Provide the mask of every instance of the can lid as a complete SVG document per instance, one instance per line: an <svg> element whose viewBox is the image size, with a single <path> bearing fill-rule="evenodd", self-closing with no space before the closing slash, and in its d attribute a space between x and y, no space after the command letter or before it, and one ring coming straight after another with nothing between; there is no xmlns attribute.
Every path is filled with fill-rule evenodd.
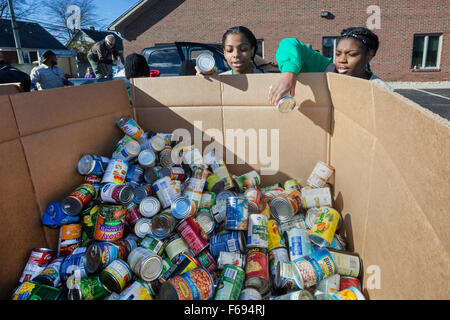
<svg viewBox="0 0 450 320"><path fill-rule="evenodd" d="M132 117L128 115L124 115L126 116L122 116L117 122L117 124L120 128L121 127Z"/></svg>
<svg viewBox="0 0 450 320"><path fill-rule="evenodd" d="M171 214L177 219L182 219L186 218L189 214L191 210L191 206L192 204L190 199L184 196L182 196L177 198L172 202L171 207Z"/></svg>
<svg viewBox="0 0 450 320"><path fill-rule="evenodd" d="M141 150L140 144L137 141L133 140L129 140L125 145L125 150L130 156L134 157L138 156Z"/></svg>
<svg viewBox="0 0 450 320"><path fill-rule="evenodd" d="M151 217L157 214L161 208L161 205L158 199L154 197L150 196L145 198L140 202L139 209L142 216L147 217Z"/></svg>
<svg viewBox="0 0 450 320"><path fill-rule="evenodd" d="M92 156L88 154L84 154L80 159L77 166L78 170L78 172L82 175L87 175L90 173L91 173L95 166L95 162Z"/></svg>
<svg viewBox="0 0 450 320"><path fill-rule="evenodd" d="M151 150L149 149L145 149L140 152L138 157L138 161L141 166L153 166L151 165L155 163L156 157L155 153Z"/></svg>
<svg viewBox="0 0 450 320"><path fill-rule="evenodd" d="M140 218L135 225L135 232L137 232L137 236L141 235L144 236L147 234L149 234L151 230L151 220L143 218Z"/></svg>
<svg viewBox="0 0 450 320"><path fill-rule="evenodd" d="M139 272L141 278L145 281L152 281L158 278L160 275L162 271L163 264L162 259L159 255L152 255L152 256L145 258L141 260L141 264Z"/></svg>
<svg viewBox="0 0 450 320"><path fill-rule="evenodd" d="M206 234L211 234L214 229L215 225L214 220L210 213L208 212L200 212L195 219Z"/></svg>
<svg viewBox="0 0 450 320"><path fill-rule="evenodd" d="M294 214L293 209L288 199L281 197L277 197L273 199L272 199L269 204L272 216L274 216L277 221L279 222L288 221Z"/></svg>
<svg viewBox="0 0 450 320"><path fill-rule="evenodd" d="M207 53L201 53L196 59L196 64L201 71L206 72L210 72L214 69L215 65L215 61L213 56Z"/></svg>
<svg viewBox="0 0 450 320"><path fill-rule="evenodd" d="M158 152L163 150L165 146L165 139L158 135L154 135L150 140L150 144L153 149L153 150Z"/></svg>
<svg viewBox="0 0 450 320"><path fill-rule="evenodd" d="M92 243L88 248L85 253L86 263L86 270L90 273L94 273L101 270L99 270L102 264L102 251L100 247L97 243Z"/></svg>
<svg viewBox="0 0 450 320"><path fill-rule="evenodd" d="M134 192L132 187L130 186L124 186L121 190L119 194L119 198L120 202L124 204L128 204L131 203L134 197Z"/></svg>
<svg viewBox="0 0 450 320"><path fill-rule="evenodd" d="M63 212L67 215L74 216L78 215L82 210L82 205L80 201L75 198L71 197L66 197L61 203L61 208Z"/></svg>

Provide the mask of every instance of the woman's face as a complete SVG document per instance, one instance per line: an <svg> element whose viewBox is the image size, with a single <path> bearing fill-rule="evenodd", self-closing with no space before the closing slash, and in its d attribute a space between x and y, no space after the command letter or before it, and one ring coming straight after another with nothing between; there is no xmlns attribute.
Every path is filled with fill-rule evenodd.
<svg viewBox="0 0 450 320"><path fill-rule="evenodd" d="M244 35L240 33L234 34L229 34L226 38L224 45L224 55L227 62L229 66L233 69L235 74L250 73L252 72L251 61L251 57L253 56L255 48L252 48L250 43Z"/></svg>
<svg viewBox="0 0 450 320"><path fill-rule="evenodd" d="M373 57L373 50L367 52L366 48L358 40L351 38L347 38L339 41L336 48L336 54L335 63L337 72L341 74L345 74L351 76L363 78L367 78L366 70L366 66L370 61Z"/></svg>

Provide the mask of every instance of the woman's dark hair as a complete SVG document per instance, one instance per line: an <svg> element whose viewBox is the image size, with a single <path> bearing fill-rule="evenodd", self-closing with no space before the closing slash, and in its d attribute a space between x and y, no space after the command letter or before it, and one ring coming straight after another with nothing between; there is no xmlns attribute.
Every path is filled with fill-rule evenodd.
<svg viewBox="0 0 450 320"><path fill-rule="evenodd" d="M366 49L366 53L374 49L374 57L378 49L379 43L378 36L370 30L366 28L362 27L353 27L342 30L338 42L343 39L353 38L360 41ZM368 63L367 67L370 72L370 66Z"/></svg>
<svg viewBox="0 0 450 320"><path fill-rule="evenodd" d="M124 65L126 79L141 77L149 77L150 70L147 62L144 56L141 55L136 53L132 53L126 57Z"/></svg>
<svg viewBox="0 0 450 320"><path fill-rule="evenodd" d="M254 48L254 51L252 57L251 55L251 59L252 61L254 66L257 67L254 58L256 54L257 48L257 40L254 34L247 28L243 26L237 26L230 28L223 34L222 41L222 48L225 49L225 42L228 35L233 34L240 34L244 35L249 42L252 49Z"/></svg>

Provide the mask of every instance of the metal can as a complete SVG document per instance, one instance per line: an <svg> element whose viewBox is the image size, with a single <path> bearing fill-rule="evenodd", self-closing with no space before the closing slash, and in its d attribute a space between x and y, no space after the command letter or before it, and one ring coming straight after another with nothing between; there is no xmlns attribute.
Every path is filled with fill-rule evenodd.
<svg viewBox="0 0 450 320"><path fill-rule="evenodd" d="M134 188L135 188L140 184L143 182L145 169L140 166L141 165L135 164L130 164L130 165L127 171L126 178L126 182Z"/></svg>
<svg viewBox="0 0 450 320"><path fill-rule="evenodd" d="M267 230L268 248L269 252L273 249L280 247L286 247L286 243L285 242L278 223L275 219L269 219L267 222Z"/></svg>
<svg viewBox="0 0 450 320"><path fill-rule="evenodd" d="M247 301L254 300L262 300L262 296L259 292L259 291L253 288L249 287L242 290L241 292L238 300L249 300Z"/></svg>
<svg viewBox="0 0 450 320"><path fill-rule="evenodd" d="M319 207L320 212L315 221L313 226L310 231L310 240L314 243L321 247L329 247L333 239L340 219L340 215L338 211L332 208L326 207Z"/></svg>
<svg viewBox="0 0 450 320"><path fill-rule="evenodd" d="M58 250L57 255L60 256L65 257L71 254L75 248L79 247L82 241L82 227L80 223L64 225L63 224L60 228L58 243Z"/></svg>
<svg viewBox="0 0 450 320"><path fill-rule="evenodd" d="M126 134L132 137L137 140L138 140L143 136L144 132L143 130L136 121L135 119L134 119L130 116L122 116L117 122L117 126Z"/></svg>
<svg viewBox="0 0 450 320"><path fill-rule="evenodd" d="M126 183L125 182L126 176L128 168L128 162L124 160L116 158L112 158L109 162L102 179L101 183L116 183L121 185Z"/></svg>
<svg viewBox="0 0 450 320"><path fill-rule="evenodd" d="M321 212L321 211L319 208L315 207L309 209L308 209L306 213L305 220L306 227L311 230L317 217Z"/></svg>
<svg viewBox="0 0 450 320"><path fill-rule="evenodd" d="M47 205L46 209L42 218L42 224L52 228L56 228L61 226L61 225L79 222L80 218L78 215L74 216L66 215L62 210L61 206L61 202L52 202Z"/></svg>
<svg viewBox="0 0 450 320"><path fill-rule="evenodd" d="M213 235L210 240L210 250L214 258L219 258L220 251L235 252L245 252L245 244L244 233L237 231L230 231L232 232L227 232Z"/></svg>
<svg viewBox="0 0 450 320"><path fill-rule="evenodd" d="M233 176L233 178L234 184L237 189L239 193L243 193L246 189L253 187L258 187L260 183L261 179L258 173L254 170L238 177L237 176Z"/></svg>
<svg viewBox="0 0 450 320"><path fill-rule="evenodd" d="M59 287L61 283L60 270L61 265L64 259L64 257L60 257L56 258L47 265L36 277L32 278L32 281L49 286L55 287Z"/></svg>
<svg viewBox="0 0 450 320"><path fill-rule="evenodd" d="M215 176L216 176L224 182L224 190L227 190L233 188L233 182L231 177L228 172L225 162L222 160L214 160L212 164L211 165L211 169L212 169Z"/></svg>
<svg viewBox="0 0 450 320"><path fill-rule="evenodd" d="M81 218L80 218L82 226L83 233L82 238L85 239L87 238L92 239L95 231L96 222L98 213L99 205L94 205L94 203L90 203L87 207L82 210L81 214Z"/></svg>
<svg viewBox="0 0 450 320"><path fill-rule="evenodd" d="M276 106L279 112L284 113L290 112L295 108L296 104L296 102L292 95L289 93L287 93L279 100ZM271 90L271 89L273 85L272 84L269 88L269 94Z"/></svg>
<svg viewBox="0 0 450 320"><path fill-rule="evenodd" d="M361 277L363 271L362 260L357 253L340 251L330 250L330 253L337 266L337 273L343 276L349 276L357 278Z"/></svg>
<svg viewBox="0 0 450 320"><path fill-rule="evenodd" d="M136 204L132 202L129 205L128 203L127 210L126 221L130 226L134 226L137 221L142 218L142 216L139 210L139 206Z"/></svg>
<svg viewBox="0 0 450 320"><path fill-rule="evenodd" d="M197 259L203 268L204 267L210 274L214 274L218 267L217 266L216 262L213 257L211 253L208 249L204 249L197 257Z"/></svg>
<svg viewBox="0 0 450 320"><path fill-rule="evenodd" d="M142 247L138 247L131 252L128 256L128 264L132 271L139 277L145 281L148 282L152 281L156 279L161 275L163 263L162 258L155 252L151 250Z"/></svg>
<svg viewBox="0 0 450 320"><path fill-rule="evenodd" d="M323 300L324 298L336 293L340 290L339 286L340 284L340 274L336 274L331 276L324 279L317 284L314 294L317 300Z"/></svg>
<svg viewBox="0 0 450 320"><path fill-rule="evenodd" d="M50 262L53 259L54 251L50 249L46 248L36 248L31 251L30 256L22 274L19 280L21 283L32 279L36 276L40 274Z"/></svg>
<svg viewBox="0 0 450 320"><path fill-rule="evenodd" d="M245 255L242 254L238 252L233 252L221 251L219 252L218 263L218 269L222 269L227 265L233 265L239 267L243 269L245 266Z"/></svg>
<svg viewBox="0 0 450 320"><path fill-rule="evenodd" d="M97 196L97 192L94 186L89 184L83 184L78 187L64 199L61 203L61 207L63 211L66 215L75 216L81 213L84 206Z"/></svg>
<svg viewBox="0 0 450 320"><path fill-rule="evenodd" d="M129 204L133 200L134 194L133 189L131 186L115 184L116 183L105 183L101 189L100 196L101 200L105 202L113 203L118 204Z"/></svg>
<svg viewBox="0 0 450 320"><path fill-rule="evenodd" d="M353 286L357 288L361 291L362 289L361 283L359 279L354 277L347 276L343 276L339 278L341 279L340 280L337 287L338 287L337 291L342 291L349 288L349 287Z"/></svg>
<svg viewBox="0 0 450 320"><path fill-rule="evenodd" d="M139 246L151 250L161 256L162 256L163 253L166 245L165 241L162 241L158 239L151 235L147 235L140 241L139 242Z"/></svg>
<svg viewBox="0 0 450 320"><path fill-rule="evenodd" d="M103 175L108 164L111 159L104 157L96 155L84 154L80 159L77 166L78 172L82 175L90 175L99 176Z"/></svg>
<svg viewBox="0 0 450 320"><path fill-rule="evenodd" d="M248 220L248 228L247 247L251 247L268 248L268 220L266 215L260 214L250 214Z"/></svg>
<svg viewBox="0 0 450 320"><path fill-rule="evenodd" d="M206 269L199 267L172 278L163 284L160 289L158 298L161 300L210 300L214 294L214 284L211 276Z"/></svg>
<svg viewBox="0 0 450 320"><path fill-rule="evenodd" d="M139 142L127 135L125 135L117 144L114 151L112 155L112 158L117 158L122 159L126 161L129 161L138 156L141 149Z"/></svg>
<svg viewBox="0 0 450 320"><path fill-rule="evenodd" d="M85 254L86 256L86 269L88 273L93 274L99 272L115 259L120 259L124 260L128 255L129 251L125 240L120 239L113 242L100 242L92 243L87 249Z"/></svg>
<svg viewBox="0 0 450 320"><path fill-rule="evenodd" d="M214 300L238 300L243 284L245 276L245 272L242 268L232 265L225 265L221 273L220 279L217 287L215 293Z"/></svg>
<svg viewBox="0 0 450 320"><path fill-rule="evenodd" d="M69 289L68 296L69 300L98 300L103 298L109 295L110 293L101 283L99 275L92 275L92 276L80 280L79 284L74 283Z"/></svg>
<svg viewBox="0 0 450 320"><path fill-rule="evenodd" d="M184 179L186 175L184 169L181 167L176 166L173 166L169 167L163 167L161 170L161 174L163 177L166 176L170 178L172 180L180 180L180 181L184 180Z"/></svg>
<svg viewBox="0 0 450 320"><path fill-rule="evenodd" d="M302 289L304 289L304 285L303 280L296 266L292 262L288 261L280 261L277 265L277 271L276 282L275 284L276 288L283 289L288 291L292 291Z"/></svg>
<svg viewBox="0 0 450 320"><path fill-rule="evenodd" d="M176 227L177 231L184 240L189 247L193 252L196 257L203 249L204 249L209 245L207 236L195 219L194 217L190 216L189 217L180 222Z"/></svg>
<svg viewBox="0 0 450 320"><path fill-rule="evenodd" d="M260 204L261 198L261 192L256 188L251 187L253 188L250 188L246 189L244 193L246 198L248 199L248 207L249 213L258 213L259 211Z"/></svg>
<svg viewBox="0 0 450 320"><path fill-rule="evenodd" d="M171 146L167 146L167 145L163 148L164 149L160 151L159 156L160 163L162 167L169 167L177 164L179 163L176 163L175 159L172 159L172 153L173 149Z"/></svg>
<svg viewBox="0 0 450 320"><path fill-rule="evenodd" d="M146 168L154 166L156 161L156 155L153 151L149 149L145 149L140 152L138 156L138 162L141 167Z"/></svg>
<svg viewBox="0 0 450 320"><path fill-rule="evenodd" d="M224 202L223 201L215 204L211 209L211 213L217 223L220 223L226 220L226 216L227 206L226 202Z"/></svg>
<svg viewBox="0 0 450 320"><path fill-rule="evenodd" d="M169 259L174 263L177 261L179 256L185 251L189 249L188 245L186 243L183 238L181 238L178 234L174 234L167 240L167 244L165 248L165 251Z"/></svg>
<svg viewBox="0 0 450 320"><path fill-rule="evenodd" d="M316 164L308 179L307 180L307 184L312 187L315 188L320 188L324 186L328 181L328 180L334 172L334 168L331 166L322 161L320 161L316 163Z"/></svg>
<svg viewBox="0 0 450 320"><path fill-rule="evenodd" d="M272 215L270 209L270 205L266 202L261 202L260 207L259 213L266 215L268 218L268 219L272 218Z"/></svg>
<svg viewBox="0 0 450 320"><path fill-rule="evenodd" d="M175 218L170 214L168 213L163 212L154 216L152 219L151 228L151 234L156 238L161 240L167 238L169 235L174 229L176 222Z"/></svg>
<svg viewBox="0 0 450 320"><path fill-rule="evenodd" d="M228 198L231 197L235 197L238 195L233 191L229 190L225 190L223 191L218 193L216 197L216 204L223 202L226 203Z"/></svg>
<svg viewBox="0 0 450 320"><path fill-rule="evenodd" d="M205 182L205 189L216 194L217 194L225 190L225 185L224 181L219 178L215 175L213 174L209 174Z"/></svg>
<svg viewBox="0 0 450 320"><path fill-rule="evenodd" d="M27 280L20 284L15 290L12 296L11 300L57 300L60 296L62 291L60 289Z"/></svg>
<svg viewBox="0 0 450 320"><path fill-rule="evenodd" d="M299 191L300 191L301 188L297 180L295 179L290 179L285 182L283 187L284 187L285 190L290 189L295 189Z"/></svg>
<svg viewBox="0 0 450 320"><path fill-rule="evenodd" d="M153 300L152 294L153 295L155 294L154 293L150 285L141 279L137 279L137 280L123 290L120 294L118 298L118 300Z"/></svg>
<svg viewBox="0 0 450 320"><path fill-rule="evenodd" d="M288 221L298 212L301 205L301 194L298 190L294 189L289 189L289 193L285 192L281 193L270 201L270 207L271 213L274 218L280 222Z"/></svg>
<svg viewBox="0 0 450 320"><path fill-rule="evenodd" d="M292 292L279 296L275 297L271 297L270 300L314 300L314 296L307 290L301 290Z"/></svg>
<svg viewBox="0 0 450 320"><path fill-rule="evenodd" d="M301 192L302 200L302 205L304 209L307 209L315 207L328 206L332 207L332 198L330 188L316 188L312 189L306 189Z"/></svg>
<svg viewBox="0 0 450 320"><path fill-rule="evenodd" d="M200 200L199 208L204 208L211 209L216 203L216 194L212 192L208 191L206 191L202 193L201 202Z"/></svg>
<svg viewBox="0 0 450 320"><path fill-rule="evenodd" d="M199 212L195 218L195 219L208 238L208 240L210 236L214 230L215 224L215 223L214 219L209 211L203 211Z"/></svg>
<svg viewBox="0 0 450 320"><path fill-rule="evenodd" d="M161 202L162 208L166 208L170 206L172 202L176 199L181 196L181 194L180 190L177 190L168 177L164 177L154 182L153 187L156 193L158 198Z"/></svg>
<svg viewBox="0 0 450 320"><path fill-rule="evenodd" d="M307 230L298 228L293 228L285 232L286 236L289 246L289 252L291 261L294 261L301 257L310 255L313 251L313 249L309 237L309 233Z"/></svg>
<svg viewBox="0 0 450 320"><path fill-rule="evenodd" d="M145 168L144 174L144 178L145 182L151 184L155 183L158 179L162 178L160 171L162 167L158 166L153 167Z"/></svg>
<svg viewBox="0 0 450 320"><path fill-rule="evenodd" d="M184 219L188 217L189 216L193 216L197 211L197 206L195 202L184 196L176 198L172 203L171 206L171 214L177 219Z"/></svg>
<svg viewBox="0 0 450 320"><path fill-rule="evenodd" d="M206 74L212 74L216 70L215 61L214 57L211 54L207 53L202 53L196 57L196 65L199 69L202 72Z"/></svg>
<svg viewBox="0 0 450 320"><path fill-rule="evenodd" d="M353 286L338 292L337 293L326 298L323 300L366 300L365 297L361 291L357 288Z"/></svg>
<svg viewBox="0 0 450 320"><path fill-rule="evenodd" d="M278 264L282 262L290 262L289 256L287 248L283 247L278 247L273 249L268 252L269 266L269 268L272 280L272 283L275 289L279 289L279 287L277 287L277 283L281 283L281 280L278 280Z"/></svg>
<svg viewBox="0 0 450 320"><path fill-rule="evenodd" d="M324 248L314 252L308 256L305 256L294 261L301 275L304 282L306 288L310 287L318 283L324 279L332 275L337 273L337 266L328 250Z"/></svg>
<svg viewBox="0 0 450 320"><path fill-rule="evenodd" d="M122 238L124 233L124 223L127 211L125 206L119 205L108 205L102 204L99 208L97 218L95 230L93 238L96 240L105 241L113 241Z"/></svg>
<svg viewBox="0 0 450 320"><path fill-rule="evenodd" d="M155 216L161 209L161 204L156 197L150 196L145 198L141 201L141 202L139 206L139 211L141 215L147 218L149 218Z"/></svg>
<svg viewBox="0 0 450 320"><path fill-rule="evenodd" d="M134 233L137 237L142 238L144 238L146 235L151 234L151 219L145 218L141 218L137 220L134 226Z"/></svg>
<svg viewBox="0 0 450 320"><path fill-rule="evenodd" d="M166 145L165 139L162 137L158 135L155 135L151 137L149 141L152 149L156 152L159 152L163 150Z"/></svg>
<svg viewBox="0 0 450 320"><path fill-rule="evenodd" d="M347 245L345 240L342 236L337 233L336 232L332 242L330 246L330 249L333 249L337 250L342 251L346 250Z"/></svg>
<svg viewBox="0 0 450 320"><path fill-rule="evenodd" d="M276 188L272 189L263 193L261 201L264 202L270 203L270 201L277 197L281 194L285 193L285 190L282 188ZM288 193L291 190L287 190Z"/></svg>
<svg viewBox="0 0 450 320"><path fill-rule="evenodd" d="M110 263L107 267L100 272L100 280L103 285L108 291L113 292L120 293L124 289L126 285L133 277L132 272L128 264L124 261L120 259L116 259Z"/></svg>
<svg viewBox="0 0 450 320"><path fill-rule="evenodd" d="M149 196L151 196L156 195L156 194L153 189L150 185L143 184L143 185L136 186L133 190L134 194L133 202L139 205L142 201L144 199Z"/></svg>
<svg viewBox="0 0 450 320"><path fill-rule="evenodd" d="M201 266L199 261L194 257L194 255L191 250L187 250L181 254L176 262L176 264L175 268L171 274L171 278L194 269L200 266Z"/></svg>
<svg viewBox="0 0 450 320"><path fill-rule="evenodd" d="M225 228L229 230L247 230L248 226L248 201L246 198L234 197L229 197L227 200L226 217L225 224Z"/></svg>
<svg viewBox="0 0 450 320"><path fill-rule="evenodd" d="M263 248L249 248L246 255L245 282L245 287L252 287L256 289L263 295L268 292L270 287L268 265L268 260L267 249Z"/></svg>
<svg viewBox="0 0 450 320"><path fill-rule="evenodd" d="M63 282L68 280L70 278L77 280L87 277L86 262L86 258L85 254L87 249L86 247L79 247L74 250L72 254L66 257L63 261L60 268L61 279Z"/></svg>
<svg viewBox="0 0 450 320"><path fill-rule="evenodd" d="M187 187L185 191L184 192L184 196L188 197L191 200L195 201L197 204L197 206L199 206L201 199L204 187L208 173L207 169L203 169L197 168L193 171L193 174L190 179Z"/></svg>

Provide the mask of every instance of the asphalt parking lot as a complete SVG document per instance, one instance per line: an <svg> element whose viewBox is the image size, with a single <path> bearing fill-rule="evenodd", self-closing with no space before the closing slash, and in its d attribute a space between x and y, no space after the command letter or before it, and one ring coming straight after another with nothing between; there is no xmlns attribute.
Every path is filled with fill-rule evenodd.
<svg viewBox="0 0 450 320"><path fill-rule="evenodd" d="M450 88L448 89L397 89L394 91L428 109L433 112L450 121Z"/></svg>

